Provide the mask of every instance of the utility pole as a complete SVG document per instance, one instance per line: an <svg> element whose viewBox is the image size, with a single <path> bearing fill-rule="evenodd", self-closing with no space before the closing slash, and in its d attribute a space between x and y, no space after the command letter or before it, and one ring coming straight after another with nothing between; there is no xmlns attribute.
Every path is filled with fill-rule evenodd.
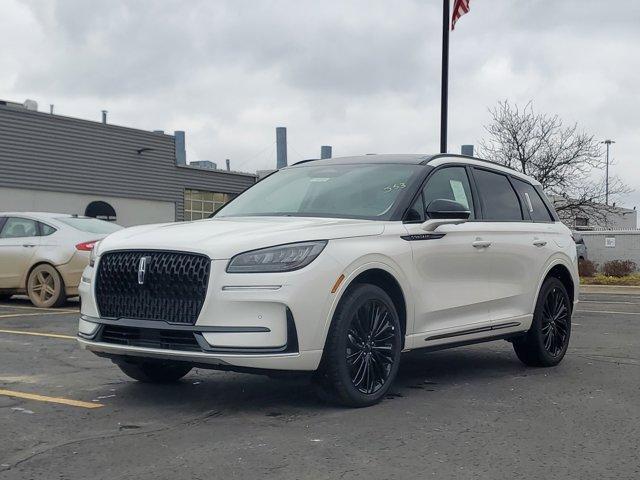
<svg viewBox="0 0 640 480"><path fill-rule="evenodd" d="M447 153L447 132L448 110L448 78L449 56L449 36L450 0L444 0L443 4L442 59L441 95L441 120L440 153Z"/></svg>
<svg viewBox="0 0 640 480"><path fill-rule="evenodd" d="M610 146L616 142L610 139L608 139L601 142L601 144L606 144L606 162L605 185L605 204L608 205L609 193L609 162Z"/></svg>

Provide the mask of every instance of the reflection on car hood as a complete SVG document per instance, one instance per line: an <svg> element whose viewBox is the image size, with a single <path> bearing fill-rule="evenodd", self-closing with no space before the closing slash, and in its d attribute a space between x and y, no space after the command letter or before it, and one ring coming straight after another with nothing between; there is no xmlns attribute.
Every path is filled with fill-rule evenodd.
<svg viewBox="0 0 640 480"><path fill-rule="evenodd" d="M149 225L128 228L111 234L100 243L98 255L111 250L146 249L188 251L205 254L214 259L227 259L238 253L249 250L287 243L302 241L378 235L385 229L382 222L363 220L297 217L228 217L189 222Z"/></svg>

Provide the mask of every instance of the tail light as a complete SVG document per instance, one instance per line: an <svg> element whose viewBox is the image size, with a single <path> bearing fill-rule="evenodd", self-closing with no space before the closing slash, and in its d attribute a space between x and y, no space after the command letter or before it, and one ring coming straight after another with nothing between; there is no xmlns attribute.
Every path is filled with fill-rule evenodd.
<svg viewBox="0 0 640 480"><path fill-rule="evenodd" d="M98 241L99 240L92 240L94 241L83 242L76 245L75 248L79 251L92 251L95 245Z"/></svg>

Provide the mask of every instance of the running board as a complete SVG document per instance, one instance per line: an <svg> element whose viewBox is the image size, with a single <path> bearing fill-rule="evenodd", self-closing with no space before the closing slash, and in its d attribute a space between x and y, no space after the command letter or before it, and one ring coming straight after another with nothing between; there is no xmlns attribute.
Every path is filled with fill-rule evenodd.
<svg viewBox="0 0 640 480"><path fill-rule="evenodd" d="M489 326L473 328L450 333L437 335L425 338L425 341L431 341L468 335L473 334L493 331L508 328L512 328L521 325L521 322L508 322Z"/></svg>

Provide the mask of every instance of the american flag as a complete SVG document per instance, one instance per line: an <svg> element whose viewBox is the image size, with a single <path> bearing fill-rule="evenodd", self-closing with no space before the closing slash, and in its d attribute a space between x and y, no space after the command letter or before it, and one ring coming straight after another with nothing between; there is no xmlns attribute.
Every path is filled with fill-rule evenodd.
<svg viewBox="0 0 640 480"><path fill-rule="evenodd" d="M470 0L455 0L453 11L451 29L453 30L455 29L455 25L458 19L465 14L469 12L470 8L469 3L470 5Z"/></svg>

